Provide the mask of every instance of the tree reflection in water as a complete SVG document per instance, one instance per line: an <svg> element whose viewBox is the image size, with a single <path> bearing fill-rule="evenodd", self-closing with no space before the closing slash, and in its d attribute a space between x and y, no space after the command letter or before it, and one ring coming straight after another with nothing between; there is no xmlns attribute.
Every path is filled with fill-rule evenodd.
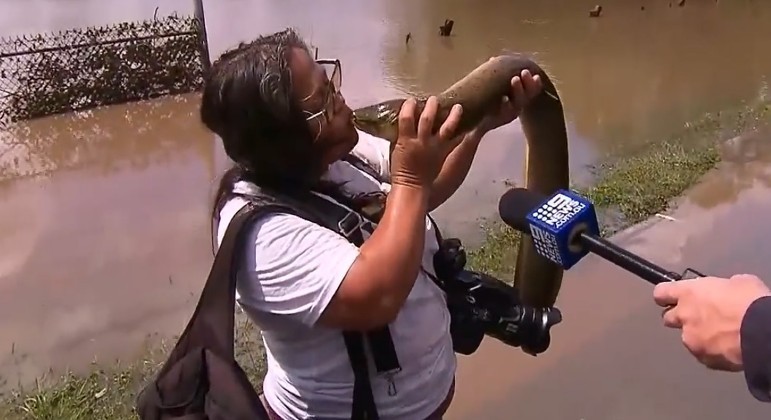
<svg viewBox="0 0 771 420"><path fill-rule="evenodd" d="M0 132L0 182L36 176L49 176L54 172L89 167L104 175L123 168L144 169L151 165L168 161L174 155L192 147L207 148L204 155L211 155L210 143L212 138L198 121L197 110L199 98L197 94L189 94L123 105L114 106L38 119L15 124Z"/></svg>

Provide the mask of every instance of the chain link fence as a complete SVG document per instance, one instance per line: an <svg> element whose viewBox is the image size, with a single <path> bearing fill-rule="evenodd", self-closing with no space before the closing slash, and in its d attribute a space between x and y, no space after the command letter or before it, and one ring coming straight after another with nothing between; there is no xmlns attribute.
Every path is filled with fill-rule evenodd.
<svg viewBox="0 0 771 420"><path fill-rule="evenodd" d="M0 38L0 127L20 121L85 109L195 91L202 86L204 68L201 49L206 43L203 24L193 16L174 15L138 22L126 22L107 26L72 29L55 33Z"/></svg>

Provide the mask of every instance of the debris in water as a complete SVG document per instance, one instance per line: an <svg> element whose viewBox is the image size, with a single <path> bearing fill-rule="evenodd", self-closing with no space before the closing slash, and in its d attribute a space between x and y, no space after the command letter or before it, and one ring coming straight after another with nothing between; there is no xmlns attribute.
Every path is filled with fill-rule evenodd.
<svg viewBox="0 0 771 420"><path fill-rule="evenodd" d="M590 9L589 16L592 17L600 17L600 16L602 12L602 6L600 5L596 5L591 11Z"/></svg>
<svg viewBox="0 0 771 420"><path fill-rule="evenodd" d="M674 217L667 215L659 213L656 213L655 216L669 221L678 221Z"/></svg>
<svg viewBox="0 0 771 420"><path fill-rule="evenodd" d="M683 7L685 4L686 0L679 0L677 5L680 7Z"/></svg>
<svg viewBox="0 0 771 420"><path fill-rule="evenodd" d="M439 27L439 35L443 37L448 37L450 36L453 29L454 24L454 20L449 19L445 19L445 21L443 25Z"/></svg>
<svg viewBox="0 0 771 420"><path fill-rule="evenodd" d="M411 34L411 32L409 32L406 36L405 40L405 44L407 44L408 45L412 37Z"/></svg>

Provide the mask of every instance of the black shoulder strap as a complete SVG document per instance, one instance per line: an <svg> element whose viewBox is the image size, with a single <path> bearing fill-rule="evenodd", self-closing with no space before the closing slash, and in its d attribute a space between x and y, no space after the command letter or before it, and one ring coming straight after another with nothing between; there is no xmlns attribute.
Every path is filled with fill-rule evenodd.
<svg viewBox="0 0 771 420"><path fill-rule="evenodd" d="M186 386L179 386L186 383L195 387L215 373L198 364L207 360L191 358L190 354L207 350L217 355L224 362L229 361L233 363L234 373L217 372L218 386L223 390L236 386L236 400L245 406L233 407L238 410L246 410L260 418L269 418L258 398L239 398L253 394L253 390L249 380L235 361L234 341L235 325L235 299L237 278L236 273L239 256L234 251L245 238L244 227L261 215L280 210L276 207L266 206L258 208L249 203L237 212L228 226L193 314L170 354L154 380L141 391L137 398L137 411L141 418L165 418L166 410L175 409L177 413L184 409L202 410L203 406L197 406L200 390L196 387L192 391ZM241 393L244 389L252 392ZM239 382L228 383L234 380Z"/></svg>
<svg viewBox="0 0 771 420"><path fill-rule="evenodd" d="M398 392L394 379L394 375L402 371L395 348L389 326L387 325L364 334L353 331L343 331L343 338L354 374L354 390L352 412L352 419L373 420L379 419L369 376L364 340L368 341L373 360L378 376L384 377L388 382L388 394L392 396ZM312 193L307 203L314 207L321 217L327 219L326 227L339 233L356 246L361 247L364 242L361 226L368 222L360 215Z"/></svg>
<svg viewBox="0 0 771 420"><path fill-rule="evenodd" d="M367 174L376 180L380 182L388 182L385 180L383 180L379 173L376 171L368 164L360 158L350 153L343 158L343 160L349 163L356 168L361 171ZM437 242L441 245L442 241L442 236L437 224L431 215L427 215L434 227Z"/></svg>
<svg viewBox="0 0 771 420"><path fill-rule="evenodd" d="M235 268L240 257L234 250L244 239L244 226L250 223L260 216L268 213L283 210L278 206L267 206L259 208L249 203L238 211L229 224L220 246L216 254L208 277L200 296L198 304L186 329L180 337L189 337L186 342L187 348L191 345L209 346L223 357L231 357L234 353L234 344L232 334L235 328L234 311L235 305L236 281ZM199 325L203 327L205 323L195 322L204 312L210 318L205 325L226 326L212 331L216 339L211 343L201 343L193 342L198 337L207 337L206 333L197 335L191 331ZM174 359L178 352L185 352L186 348L175 348L168 360Z"/></svg>

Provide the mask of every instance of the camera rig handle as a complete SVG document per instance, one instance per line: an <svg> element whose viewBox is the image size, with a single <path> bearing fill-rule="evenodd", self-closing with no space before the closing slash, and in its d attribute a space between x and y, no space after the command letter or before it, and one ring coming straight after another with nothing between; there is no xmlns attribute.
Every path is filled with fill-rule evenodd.
<svg viewBox="0 0 771 420"><path fill-rule="evenodd" d="M550 331L551 327L562 321L562 315L559 309L554 307L548 308L533 308L521 306L515 309L519 314L518 319L510 321L505 319L501 321L510 322L516 326L521 349L526 353L535 356L547 350L550 345L551 340ZM505 342L507 337L494 337ZM506 326L502 331L508 331L513 328Z"/></svg>

